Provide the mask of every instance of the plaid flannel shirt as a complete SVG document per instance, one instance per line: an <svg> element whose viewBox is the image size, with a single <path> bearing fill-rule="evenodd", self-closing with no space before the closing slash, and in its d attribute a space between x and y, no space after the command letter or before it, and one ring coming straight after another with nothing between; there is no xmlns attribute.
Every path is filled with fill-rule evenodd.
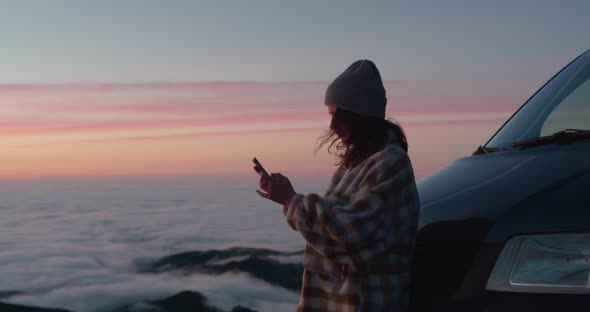
<svg viewBox="0 0 590 312"><path fill-rule="evenodd" d="M299 311L407 311L409 299L410 265L414 246L418 217L419 201L412 166L408 156L398 144L390 144L355 167L348 170L340 167L335 173L328 189L323 197L316 194L296 194L284 208L288 224L302 235L307 242L303 261L304 269Z"/></svg>

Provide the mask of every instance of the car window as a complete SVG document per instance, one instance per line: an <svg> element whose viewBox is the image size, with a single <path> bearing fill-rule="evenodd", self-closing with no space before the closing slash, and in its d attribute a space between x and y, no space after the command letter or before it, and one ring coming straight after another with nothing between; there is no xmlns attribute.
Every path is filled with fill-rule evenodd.
<svg viewBox="0 0 590 312"><path fill-rule="evenodd" d="M589 129L590 117L590 50L573 61L555 76L540 89L526 102L484 146L494 148L510 148L514 142L532 139L552 134L565 129Z"/></svg>
<svg viewBox="0 0 590 312"><path fill-rule="evenodd" d="M540 135L545 136L550 135L559 131L567 129L573 129L590 130L590 79L587 80L566 97L551 113L547 118L544 123L541 130Z"/></svg>

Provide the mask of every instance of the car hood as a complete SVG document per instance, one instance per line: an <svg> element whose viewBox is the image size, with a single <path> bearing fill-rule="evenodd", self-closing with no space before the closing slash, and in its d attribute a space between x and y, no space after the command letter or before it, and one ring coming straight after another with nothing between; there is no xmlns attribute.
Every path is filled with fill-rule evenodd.
<svg viewBox="0 0 590 312"><path fill-rule="evenodd" d="M520 150L516 150L471 156L458 159L445 168L418 183L421 204L418 242L431 241L460 242L502 241L515 234L542 232L579 231L590 231L590 211L587 203L590 198L590 144L586 141L568 145L550 145Z"/></svg>

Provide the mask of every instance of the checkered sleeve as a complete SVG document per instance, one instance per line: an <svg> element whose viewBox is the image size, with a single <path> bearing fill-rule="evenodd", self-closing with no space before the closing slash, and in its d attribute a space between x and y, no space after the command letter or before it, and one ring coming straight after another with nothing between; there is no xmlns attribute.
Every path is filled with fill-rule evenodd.
<svg viewBox="0 0 590 312"><path fill-rule="evenodd" d="M340 182L348 185L344 185L343 189L355 189L349 196L340 191L329 192L323 197L313 193L308 195L296 194L284 210L288 223L294 230L298 231L317 252L328 258L341 263L353 263L367 260L385 251L387 238L393 231L392 224L401 224L406 220L398 220L394 222L387 222L389 216L393 215L390 211L393 205L398 204L403 205L403 201L393 200L406 183L410 183L413 176L407 155L396 152L389 152L368 162L361 168L357 168L356 173L353 178Z"/></svg>

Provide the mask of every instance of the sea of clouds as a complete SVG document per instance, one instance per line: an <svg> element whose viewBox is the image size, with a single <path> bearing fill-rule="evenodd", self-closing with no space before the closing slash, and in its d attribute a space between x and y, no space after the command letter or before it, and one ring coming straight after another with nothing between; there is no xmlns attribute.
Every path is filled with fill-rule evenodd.
<svg viewBox="0 0 590 312"><path fill-rule="evenodd" d="M120 179L84 181L63 180L59 181L0 181L0 292L18 291L24 294L1 299L6 302L67 309L83 312L103 311L143 300L161 299L185 290L198 291L205 295L211 304L224 309L240 305L260 311L293 311L298 301L298 293L257 280L244 273L227 273L215 276L197 273L188 275L139 273L140 268L166 256L189 251L220 249L239 246L268 248L279 251L295 251L303 249L304 241L284 223L281 207L256 195L257 181L255 176L250 180L210 180L203 178ZM300 192L322 192L326 185L325 181L312 180L301 183ZM290 262L297 261L296 257L287 257L279 261Z"/></svg>

